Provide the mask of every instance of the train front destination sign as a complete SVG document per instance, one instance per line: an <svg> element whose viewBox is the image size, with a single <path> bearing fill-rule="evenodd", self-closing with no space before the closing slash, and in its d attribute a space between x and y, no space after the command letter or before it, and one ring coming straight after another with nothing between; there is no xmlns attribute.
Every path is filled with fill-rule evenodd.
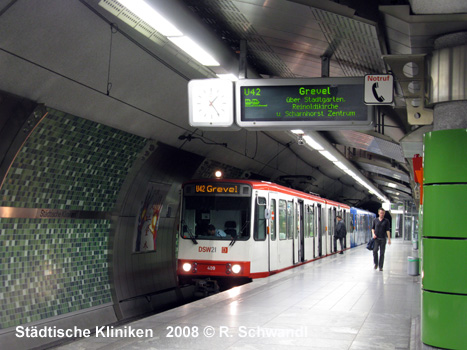
<svg viewBox="0 0 467 350"><path fill-rule="evenodd" d="M374 109L364 103L364 77L359 78L322 78L300 79L251 79L241 80L236 83L236 123L241 127L253 129L260 128L266 130L300 128L320 130L351 129L368 129L372 127L373 121Z"/></svg>

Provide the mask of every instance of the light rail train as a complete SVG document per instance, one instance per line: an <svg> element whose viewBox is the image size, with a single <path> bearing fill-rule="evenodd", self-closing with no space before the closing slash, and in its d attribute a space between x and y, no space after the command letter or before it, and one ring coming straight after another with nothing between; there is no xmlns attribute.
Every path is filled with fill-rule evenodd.
<svg viewBox="0 0 467 350"><path fill-rule="evenodd" d="M208 278L262 278L335 253L337 249L334 234L337 214L343 218L347 229L346 248L353 247L366 242L370 236L370 219L374 214L333 201L265 181L243 180L220 180L206 179L187 182L182 186L182 203L177 272L180 283L190 283L192 279Z"/></svg>

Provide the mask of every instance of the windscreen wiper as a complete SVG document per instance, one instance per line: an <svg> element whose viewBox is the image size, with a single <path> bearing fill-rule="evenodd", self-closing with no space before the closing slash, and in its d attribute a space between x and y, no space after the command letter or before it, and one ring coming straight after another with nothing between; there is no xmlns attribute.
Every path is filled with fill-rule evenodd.
<svg viewBox="0 0 467 350"><path fill-rule="evenodd" d="M232 239L229 245L231 247L234 245L237 239L238 235L235 235Z"/></svg>
<svg viewBox="0 0 467 350"><path fill-rule="evenodd" d="M190 228L189 229L188 224L187 226L183 220L181 222L183 226L182 225L183 232L187 232L190 238L194 244L198 244L198 243Z"/></svg>
<svg viewBox="0 0 467 350"><path fill-rule="evenodd" d="M231 247L235 244L239 236L243 234L243 232L249 223L249 221L246 221L240 231L239 234L235 235L231 241L229 245Z"/></svg>

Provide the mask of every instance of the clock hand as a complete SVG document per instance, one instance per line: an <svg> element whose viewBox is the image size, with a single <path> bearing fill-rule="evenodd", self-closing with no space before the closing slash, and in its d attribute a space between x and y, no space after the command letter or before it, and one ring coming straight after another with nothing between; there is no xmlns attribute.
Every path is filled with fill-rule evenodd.
<svg viewBox="0 0 467 350"><path fill-rule="evenodd" d="M216 96L213 101L211 101L209 102L209 106L213 108L219 117L219 113L215 107L213 103L214 103L214 102L217 98L219 96Z"/></svg>
<svg viewBox="0 0 467 350"><path fill-rule="evenodd" d="M211 104L211 105L214 109L218 116L219 116L219 112L217 110L214 105Z"/></svg>

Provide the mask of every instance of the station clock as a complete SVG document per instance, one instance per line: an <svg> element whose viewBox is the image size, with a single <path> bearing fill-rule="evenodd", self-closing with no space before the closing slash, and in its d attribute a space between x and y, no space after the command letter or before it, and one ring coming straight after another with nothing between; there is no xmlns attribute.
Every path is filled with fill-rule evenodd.
<svg viewBox="0 0 467 350"><path fill-rule="evenodd" d="M223 79L198 79L191 80L188 84L189 118L189 125L196 127L231 127L234 121L234 86L232 81Z"/></svg>

